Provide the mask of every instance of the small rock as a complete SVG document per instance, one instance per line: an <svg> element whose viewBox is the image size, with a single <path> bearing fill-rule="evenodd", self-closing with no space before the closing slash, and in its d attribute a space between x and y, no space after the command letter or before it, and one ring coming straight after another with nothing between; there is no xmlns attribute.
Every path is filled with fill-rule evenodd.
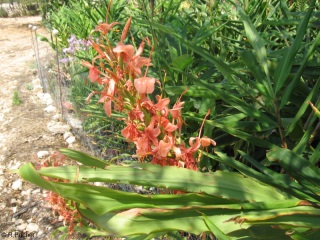
<svg viewBox="0 0 320 240"><path fill-rule="evenodd" d="M27 189L29 190L22 191L21 194L22 196L27 195L27 196L31 194L32 189Z"/></svg>
<svg viewBox="0 0 320 240"><path fill-rule="evenodd" d="M43 92L39 92L38 91L37 96L39 99L39 100L43 101L44 92L43 94Z"/></svg>
<svg viewBox="0 0 320 240"><path fill-rule="evenodd" d="M32 194L36 194L41 192L41 189L36 189L32 191Z"/></svg>
<svg viewBox="0 0 320 240"><path fill-rule="evenodd" d="M41 80L39 78L35 78L32 80L32 84L35 85L40 85L41 84Z"/></svg>
<svg viewBox="0 0 320 240"><path fill-rule="evenodd" d="M74 136L70 136L70 137L66 139L66 141L69 145L73 144L76 140Z"/></svg>
<svg viewBox="0 0 320 240"><path fill-rule="evenodd" d="M12 183L12 189L15 190L21 190L22 188L22 183L21 179L19 179L15 181Z"/></svg>
<svg viewBox="0 0 320 240"><path fill-rule="evenodd" d="M52 120L57 121L59 121L61 119L61 115L60 114L56 114L52 116Z"/></svg>
<svg viewBox="0 0 320 240"><path fill-rule="evenodd" d="M37 153L37 157L40 159L44 158L49 156L51 154L47 151L40 151Z"/></svg>
<svg viewBox="0 0 320 240"><path fill-rule="evenodd" d="M53 104L53 101L51 97L46 100L46 105L48 106Z"/></svg>
<svg viewBox="0 0 320 240"><path fill-rule="evenodd" d="M0 210L4 210L6 208L6 204L5 203L1 203L0 206Z"/></svg>
<svg viewBox="0 0 320 240"><path fill-rule="evenodd" d="M70 137L74 135L69 131L68 131L66 132L65 132L63 136L64 140L66 140Z"/></svg>
<svg viewBox="0 0 320 240"><path fill-rule="evenodd" d="M45 93L43 96L43 100L46 102L51 99L52 101L51 95L49 93Z"/></svg>
<svg viewBox="0 0 320 240"><path fill-rule="evenodd" d="M51 132L55 134L61 134L65 133L65 132L70 130L70 126L62 123L60 122L49 122L47 126L50 132Z"/></svg>
<svg viewBox="0 0 320 240"><path fill-rule="evenodd" d="M12 164L9 168L10 170L14 170L19 168L21 164L20 162L14 162L16 163L12 163Z"/></svg>
<svg viewBox="0 0 320 240"><path fill-rule="evenodd" d="M35 85L32 90L33 92L38 94L39 92L41 94L43 91L42 87L39 85Z"/></svg>
<svg viewBox="0 0 320 240"><path fill-rule="evenodd" d="M39 230L39 226L35 223L29 223L26 228L26 231L29 232L37 232Z"/></svg>
<svg viewBox="0 0 320 240"><path fill-rule="evenodd" d="M52 113L56 112L56 108L52 105L48 105L44 110L46 113Z"/></svg>
<svg viewBox="0 0 320 240"><path fill-rule="evenodd" d="M16 213L17 211L17 206L13 207L12 208L13 213Z"/></svg>
<svg viewBox="0 0 320 240"><path fill-rule="evenodd" d="M23 231L27 228L28 224L27 223L23 223L19 225L14 228L19 231Z"/></svg>
<svg viewBox="0 0 320 240"><path fill-rule="evenodd" d="M18 219L15 221L15 225L19 225L25 222L24 221L23 219Z"/></svg>
<svg viewBox="0 0 320 240"><path fill-rule="evenodd" d="M10 201L10 202L12 205L18 202L17 201L15 198L14 199L13 197Z"/></svg>

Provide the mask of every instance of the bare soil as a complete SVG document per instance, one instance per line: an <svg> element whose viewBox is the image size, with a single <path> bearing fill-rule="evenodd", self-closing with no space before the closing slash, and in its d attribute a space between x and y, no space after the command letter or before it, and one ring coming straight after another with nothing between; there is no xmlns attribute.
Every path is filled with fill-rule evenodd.
<svg viewBox="0 0 320 240"><path fill-rule="evenodd" d="M52 210L47 206L43 196L43 190L29 183L22 181L19 188L19 175L10 171L18 168L26 162L32 162L36 165L43 161L36 156L39 151L46 151L53 152L67 145L61 134L54 134L48 130L47 124L52 116L44 111L46 105L39 100L37 96L37 92L33 90L33 81L38 75L34 48L32 42L31 31L28 27L29 24L38 25L38 33L47 34L45 29L41 28L41 17L36 17L4 18L0 18L0 189L1 193L0 198L0 233L3 238L8 237L13 234L32 231L34 235L29 239L53 239L51 234L57 227L62 225L58 218L52 214ZM41 61L50 60L50 47L45 43L39 41L39 46L41 54ZM13 105L13 101L14 95L18 96L22 101L20 105ZM18 185L18 189L14 185L14 183Z"/></svg>

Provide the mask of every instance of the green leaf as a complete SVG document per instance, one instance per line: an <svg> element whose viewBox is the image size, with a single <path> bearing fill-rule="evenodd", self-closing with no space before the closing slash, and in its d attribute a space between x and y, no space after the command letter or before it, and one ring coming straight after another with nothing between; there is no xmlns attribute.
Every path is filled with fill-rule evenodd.
<svg viewBox="0 0 320 240"><path fill-rule="evenodd" d="M190 66L193 62L193 58L188 54L183 55L179 56L174 59L173 59L172 63L173 67L178 69L181 70L185 69L185 68Z"/></svg>
<svg viewBox="0 0 320 240"><path fill-rule="evenodd" d="M111 165L105 169L97 169L85 167L79 167L43 168L38 172L49 177L67 179L71 181L75 179L79 182L94 182L96 181L125 183L150 186L161 188L167 188L175 190L179 190L189 192L204 193L219 197L241 201L261 201L267 199L282 199L286 198L273 188L263 185L249 178L245 178L241 175L236 173L226 172L203 173L181 168L148 164L137 163L129 166L117 166ZM248 188L245 186L252 186L252 188Z"/></svg>
<svg viewBox="0 0 320 240"><path fill-rule="evenodd" d="M207 226L214 235L220 240L229 240L232 239L225 234L211 221L210 220L205 214L203 214L203 218Z"/></svg>
<svg viewBox="0 0 320 240"><path fill-rule="evenodd" d="M318 192L320 185L320 170L314 165L308 161L304 158L292 151L288 149L278 148L272 148L267 154L268 159L271 161L278 161L281 166L287 171L289 175L293 177L302 185L314 192ZM320 196L314 196L319 202Z"/></svg>
<svg viewBox="0 0 320 240"><path fill-rule="evenodd" d="M256 57L259 64L263 70L266 77L261 79L257 79L265 86L266 91L268 92L268 96L269 98L273 98L274 97L274 93L272 88L272 84L270 79L269 72L267 57L267 53L264 40L260 37L260 35L254 26L250 19L240 7L238 7L238 13L244 24L246 35L249 41L253 47L254 48Z"/></svg>
<svg viewBox="0 0 320 240"><path fill-rule="evenodd" d="M257 89L258 89L261 94L266 97L270 97L267 90L265 86L265 83L268 81L266 76L262 70L262 69L258 67L259 65L252 51L247 50L245 51L240 52L240 55L242 59L244 64L249 68L250 72L251 73L252 73L255 78L256 81L251 81L250 84L256 88Z"/></svg>
<svg viewBox="0 0 320 240"><path fill-rule="evenodd" d="M314 9L315 4L316 0L312 0L307 11L303 20L299 25L297 31L296 37L293 43L284 56L279 61L278 67L275 71L274 78L275 88L274 90L276 94L277 94L279 90L283 87L286 80L290 72L296 55L300 48L306 31L307 31L308 27L309 20Z"/></svg>
<svg viewBox="0 0 320 240"><path fill-rule="evenodd" d="M319 92L320 84L320 79L318 79L312 90L311 90L309 94L306 98L303 104L301 104L301 106L294 118L289 125L287 130L286 131L286 136L287 136L294 130L297 125L299 121L301 121L302 116L303 116L308 108L308 102L312 100L317 94Z"/></svg>
<svg viewBox="0 0 320 240"><path fill-rule="evenodd" d="M60 152L66 156L83 164L87 166L97 167L100 168L104 168L109 165L109 163L105 161L93 157L85 153L79 151L68 149L60 149Z"/></svg>
<svg viewBox="0 0 320 240"><path fill-rule="evenodd" d="M280 177L282 176L275 177L275 174L268 174L270 170L265 171L265 168L259 167L264 170L264 174L258 172L244 164L236 160L217 150L215 150L216 155L210 154L202 151L202 154L210 158L225 164L237 170L243 174L249 177L256 179L261 182L268 185L273 186L277 189L284 191L288 194L288 198L296 197L308 200L313 201L318 198L318 197L304 187L289 179L285 177ZM246 157L247 160L251 158Z"/></svg>

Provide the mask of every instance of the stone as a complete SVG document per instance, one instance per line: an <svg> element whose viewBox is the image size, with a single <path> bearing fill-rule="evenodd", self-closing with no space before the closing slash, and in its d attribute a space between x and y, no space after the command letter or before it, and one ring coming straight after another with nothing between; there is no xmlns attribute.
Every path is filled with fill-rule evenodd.
<svg viewBox="0 0 320 240"><path fill-rule="evenodd" d="M32 90L33 92L38 94L39 92L41 94L43 91L42 87L39 85L35 85Z"/></svg>
<svg viewBox="0 0 320 240"><path fill-rule="evenodd" d="M54 105L49 105L43 110L47 113L55 113L56 111L56 107L52 106Z"/></svg>
<svg viewBox="0 0 320 240"><path fill-rule="evenodd" d="M12 183L12 189L15 190L21 190L22 188L22 183L21 179L19 179L15 181Z"/></svg>
<svg viewBox="0 0 320 240"><path fill-rule="evenodd" d="M46 100L46 105L48 106L53 104L53 100L51 98Z"/></svg>
<svg viewBox="0 0 320 240"><path fill-rule="evenodd" d="M38 99L42 101L43 101L43 99L44 93L42 92L38 92L37 95Z"/></svg>
<svg viewBox="0 0 320 240"><path fill-rule="evenodd" d="M23 231L27 228L28 224L27 223L23 223L19 225L14 228L19 231Z"/></svg>
<svg viewBox="0 0 320 240"><path fill-rule="evenodd" d="M29 232L37 232L39 230L39 226L35 223L29 223L26 228L26 231Z"/></svg>
<svg viewBox="0 0 320 240"><path fill-rule="evenodd" d="M23 219L18 219L15 221L15 225L19 225L25 222L24 221Z"/></svg>
<svg viewBox="0 0 320 240"><path fill-rule="evenodd" d="M11 208L14 214L15 213L17 212L17 206Z"/></svg>
<svg viewBox="0 0 320 240"><path fill-rule="evenodd" d="M62 123L60 122L56 122L50 121L52 122L49 122L47 126L50 132L54 133L55 134L63 134L68 131L70 130L70 126Z"/></svg>
<svg viewBox="0 0 320 240"><path fill-rule="evenodd" d="M32 194L36 194L41 192L41 188L40 190L39 188L34 190L33 189Z"/></svg>
<svg viewBox="0 0 320 240"><path fill-rule="evenodd" d="M9 168L10 170L14 170L19 168L21 164L19 161L17 162L12 162L10 167Z"/></svg>
<svg viewBox="0 0 320 240"><path fill-rule="evenodd" d="M69 131L68 131L64 133L63 136L64 140L66 140L70 137L74 135Z"/></svg>
<svg viewBox="0 0 320 240"><path fill-rule="evenodd" d="M61 118L61 114L56 114L52 116L52 120L57 121L59 121Z"/></svg>
<svg viewBox="0 0 320 240"><path fill-rule="evenodd" d="M21 194L23 197L24 195L29 196L31 193L32 189L27 189L29 190L22 191Z"/></svg>
<svg viewBox="0 0 320 240"><path fill-rule="evenodd" d="M47 151L40 151L37 153L37 157L40 159L44 158L49 156L51 154Z"/></svg>
<svg viewBox="0 0 320 240"><path fill-rule="evenodd" d="M74 136L70 136L70 137L66 139L66 142L70 145L74 143L75 143L76 140Z"/></svg>

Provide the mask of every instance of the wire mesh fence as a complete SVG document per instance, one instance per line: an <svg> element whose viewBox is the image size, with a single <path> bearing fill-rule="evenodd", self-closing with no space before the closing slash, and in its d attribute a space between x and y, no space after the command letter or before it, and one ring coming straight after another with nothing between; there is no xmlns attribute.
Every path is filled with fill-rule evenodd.
<svg viewBox="0 0 320 240"><path fill-rule="evenodd" d="M102 106L94 103L87 107L85 103L85 99L78 99L84 107L79 109L75 110L70 103L70 96L72 91L78 91L75 95L85 94L78 92L85 91L89 93L84 80L88 77L86 72L79 74L72 74L70 69L73 65L65 65L59 61L63 57L62 53L54 50L45 42L39 41L39 35L43 34L43 29L40 29L35 26L29 26L31 35L30 39L32 42L38 75L44 92L50 93L56 107L61 114L61 120L67 122L71 127L74 133L83 145L89 149L92 154L98 157L115 161L115 162L132 161L133 148L128 148L128 144L122 140L120 135L121 127L119 121L110 119L104 114ZM94 113L89 111L97 112Z"/></svg>

